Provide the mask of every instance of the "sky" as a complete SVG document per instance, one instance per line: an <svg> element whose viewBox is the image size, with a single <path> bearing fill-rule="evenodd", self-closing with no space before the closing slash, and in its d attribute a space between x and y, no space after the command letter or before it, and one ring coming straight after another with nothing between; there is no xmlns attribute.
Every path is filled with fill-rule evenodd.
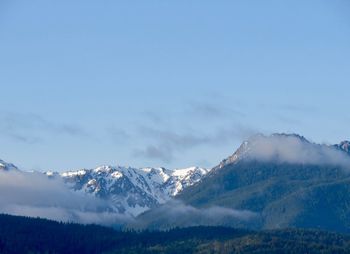
<svg viewBox="0 0 350 254"><path fill-rule="evenodd" d="M350 2L346 0L285 0L254 0L235 1L177 0L122 1L64 0L57 1L45 0L0 0L0 158L27 170L61 170L95 167L99 165L122 165L138 167L155 166L178 168L193 166L212 167L234 152L243 140L256 133L268 134L277 132L298 133L315 142L331 144L349 139L350 49Z"/></svg>

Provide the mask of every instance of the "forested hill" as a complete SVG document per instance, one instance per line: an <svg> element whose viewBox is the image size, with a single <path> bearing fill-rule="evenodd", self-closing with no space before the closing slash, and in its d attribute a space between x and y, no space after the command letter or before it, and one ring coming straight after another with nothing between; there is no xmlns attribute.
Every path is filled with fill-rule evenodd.
<svg viewBox="0 0 350 254"><path fill-rule="evenodd" d="M67 253L157 253L350 253L350 236L340 234L321 231L297 229L255 232L230 228L218 227L196 227L170 230L165 232L121 232L110 228L92 225L67 224L41 219L30 218L6 215L0 215L0 253Z"/></svg>

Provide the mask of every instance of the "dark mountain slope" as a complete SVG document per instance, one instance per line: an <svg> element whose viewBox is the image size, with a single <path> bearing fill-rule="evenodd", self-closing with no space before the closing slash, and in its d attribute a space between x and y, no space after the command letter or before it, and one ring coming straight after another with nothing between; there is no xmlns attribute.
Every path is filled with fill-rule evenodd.
<svg viewBox="0 0 350 254"><path fill-rule="evenodd" d="M277 163L243 160L236 163L227 165L201 181L201 183L189 188L180 195L179 198L189 204L198 206L221 205L259 211L267 204L283 195L288 195L288 194L313 185L325 184L345 178L350 177L347 173L340 168L329 165L322 166L284 163Z"/></svg>
<svg viewBox="0 0 350 254"><path fill-rule="evenodd" d="M278 135L244 144L231 158L225 160L207 177L198 184L182 193L179 197L186 204L198 207L206 207L214 205L253 211L261 214L262 228L304 227L309 228L319 228L343 231L350 231L350 179L349 170L346 163L350 162L344 141L337 149L327 146L314 144L299 136Z"/></svg>
<svg viewBox="0 0 350 254"><path fill-rule="evenodd" d="M182 192L177 198L187 206L194 207L198 209L207 209L211 207L223 207L238 210L250 211L255 213L259 216L259 220L255 219L254 223L236 223L229 219L224 221L220 220L220 225L251 227L258 229L271 229L291 227L310 228L318 228L346 232L350 232L350 177L349 173L350 165L350 157L343 143L338 147L314 144L308 141L303 137L296 135L277 134L267 137L258 135L246 142L231 156L224 160L212 170L210 174L195 185ZM163 226L163 222L157 217L153 216L153 211L143 214L140 218L145 224ZM176 223L177 226L186 226L186 223L182 224ZM214 225L209 221L209 225Z"/></svg>

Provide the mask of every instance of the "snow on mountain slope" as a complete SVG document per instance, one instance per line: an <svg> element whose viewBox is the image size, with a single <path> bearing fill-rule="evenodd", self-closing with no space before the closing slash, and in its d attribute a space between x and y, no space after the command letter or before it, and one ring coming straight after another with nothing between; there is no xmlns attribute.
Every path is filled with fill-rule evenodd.
<svg viewBox="0 0 350 254"><path fill-rule="evenodd" d="M54 177L63 179L68 188L85 194L94 196L109 202L110 206L110 210L123 214L129 214L135 216L147 210L165 202L182 192L186 188L199 182L205 176L209 173L209 170L197 167L193 167L182 169L171 170L163 168L138 168L115 166L103 166L93 169L83 169L61 173L48 171L46 174L49 178ZM263 152L264 157L272 155L276 157L276 154L280 156L285 155L284 151L290 151L291 145L294 150L301 147L320 149L322 153L326 147L335 150L340 150L349 154L350 141L344 141L339 144L330 146L314 144L308 141L304 137L294 134L274 134L269 137L261 135L256 135L244 142L238 150L232 155L221 162L218 166L211 170L212 175L226 165L233 163L250 156L260 154L257 152ZM0 170L19 170L13 165L0 160ZM295 153L291 159L298 159L305 153ZM267 146L261 146L262 141L269 141ZM283 146L277 141L285 139L290 142L282 142ZM278 149L271 149L271 144L277 145ZM302 160L309 161L308 158L301 158Z"/></svg>
<svg viewBox="0 0 350 254"><path fill-rule="evenodd" d="M4 171L14 170L18 170L18 168L14 165L10 163L6 163L5 161L1 160L0 161L0 170L6 170Z"/></svg>
<svg viewBox="0 0 350 254"><path fill-rule="evenodd" d="M68 189L84 194L82 197L91 195L105 201L109 204L108 212L116 212L122 214L135 216L147 210L160 204L164 203L181 192L185 188L199 182L210 170L197 167L193 167L182 169L171 170L163 168L138 168L115 166L117 167L107 166L103 166L93 169L84 169L68 171L61 173L46 170L45 174L49 179L52 178L62 179L66 185ZM14 165L0 160L0 171L11 171L26 172L20 170ZM29 171L25 173L39 173L34 171Z"/></svg>
<svg viewBox="0 0 350 254"><path fill-rule="evenodd" d="M67 184L71 189L93 195L99 198L109 201L113 210L119 213L128 214L135 216L157 205L164 203L181 192L183 189L196 183L205 175L209 172L209 170L197 167L192 167L183 169L171 170L163 168L141 168L103 166L93 169L84 169L73 171L68 171L60 174L52 172L45 172L50 177L62 177Z"/></svg>

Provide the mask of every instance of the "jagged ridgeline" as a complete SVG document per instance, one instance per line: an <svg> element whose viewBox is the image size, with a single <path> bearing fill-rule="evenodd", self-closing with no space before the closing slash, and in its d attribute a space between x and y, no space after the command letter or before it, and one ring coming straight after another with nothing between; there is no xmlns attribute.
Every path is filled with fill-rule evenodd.
<svg viewBox="0 0 350 254"><path fill-rule="evenodd" d="M267 137L260 135L254 136L244 143L234 154L223 161L198 183L186 189L176 197L179 206L187 209L191 208L197 211L211 211L211 216L207 216L200 213L183 212L180 219L169 220L167 217L175 215L164 213L167 209L163 209L162 216L155 217L154 214L159 215L159 208L145 213L140 218L145 227L169 227L201 224L210 225L214 224L262 229L274 229L291 227L306 228L316 228L346 232L350 232L350 167L349 142L343 142L339 145L332 146L315 144L298 135L275 134ZM229 216L221 211L208 210L214 207L232 209L233 212L250 212L256 216L242 218Z"/></svg>
<svg viewBox="0 0 350 254"><path fill-rule="evenodd" d="M136 216L145 211L164 203L180 193L186 188L201 180L201 178L210 171L199 167L191 167L183 169L172 170L163 168L142 168L102 166L94 169L84 169L73 171L69 171L59 174L58 173L46 172L50 177L55 177L62 178L67 185L72 189L76 191L80 191L106 201L110 204L111 211L132 216Z"/></svg>
<svg viewBox="0 0 350 254"><path fill-rule="evenodd" d="M20 170L12 164L0 160L0 208L0 212L28 216L37 216L64 221L99 223L111 225L120 225L147 210L155 207L168 201L185 189L199 181L210 171L199 167L193 167L172 170L163 168L138 168L118 166L102 166L92 169L83 169L60 172L46 171L45 173L34 171L29 172Z"/></svg>
<svg viewBox="0 0 350 254"><path fill-rule="evenodd" d="M225 159L211 170L196 167L174 170L162 168L141 168L104 166L93 169L83 169L60 173L50 172L23 172L11 164L0 161L0 212L5 213L47 218L63 221L73 221L81 223L95 223L116 226L159 229L202 225L235 227L253 229L275 229L292 227L305 228L315 228L345 232L350 232L350 165L349 142L344 141L337 145L323 145L312 143L300 135L275 134L270 136L256 135L244 142L234 154Z"/></svg>

